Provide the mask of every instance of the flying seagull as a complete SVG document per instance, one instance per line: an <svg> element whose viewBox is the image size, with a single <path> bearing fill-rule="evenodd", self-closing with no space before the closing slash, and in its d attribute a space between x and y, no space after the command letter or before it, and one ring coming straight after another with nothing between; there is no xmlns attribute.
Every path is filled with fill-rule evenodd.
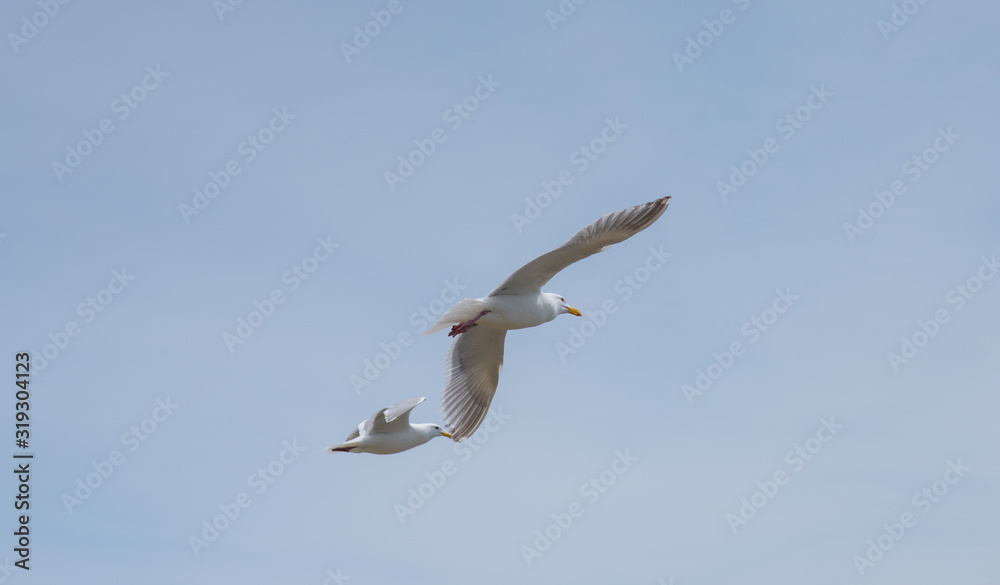
<svg viewBox="0 0 1000 585"><path fill-rule="evenodd" d="M410 399L392 406L382 409L360 424L347 438L345 442L328 447L325 451L329 453L340 452L391 454L402 452L425 443L437 436L453 437L436 424L428 423L410 424L409 419L410 411L427 398Z"/></svg>
<svg viewBox="0 0 1000 585"><path fill-rule="evenodd" d="M484 298L462 300L450 308L424 334L431 334L452 326L449 335L457 337L448 351L446 363L447 379L441 402L441 411L455 441L461 441L474 433L485 417L497 387L503 360L504 342L507 330L531 327L545 323L564 313L581 316L578 309L567 304L565 298L558 294L542 292L541 288L557 273L570 265L627 239L653 224L666 210L671 197L664 198L606 215L581 230L561 246L529 262L517 270Z"/></svg>

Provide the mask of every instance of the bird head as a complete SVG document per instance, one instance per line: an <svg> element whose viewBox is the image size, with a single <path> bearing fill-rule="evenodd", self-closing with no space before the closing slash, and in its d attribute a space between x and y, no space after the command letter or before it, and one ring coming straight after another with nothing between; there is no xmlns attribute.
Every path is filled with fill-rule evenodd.
<svg viewBox="0 0 1000 585"><path fill-rule="evenodd" d="M436 436L443 436L448 438L452 438L452 434L446 431L440 426L436 424L430 424L426 427L430 434L431 439Z"/></svg>
<svg viewBox="0 0 1000 585"><path fill-rule="evenodd" d="M557 303L558 309L558 314L568 313L575 316L583 316L580 310L567 304L565 298L560 295L552 293Z"/></svg>

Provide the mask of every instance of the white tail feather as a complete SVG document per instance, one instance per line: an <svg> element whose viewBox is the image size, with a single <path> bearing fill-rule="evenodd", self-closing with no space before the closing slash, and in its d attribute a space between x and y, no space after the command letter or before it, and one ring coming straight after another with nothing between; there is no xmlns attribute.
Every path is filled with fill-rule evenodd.
<svg viewBox="0 0 1000 585"><path fill-rule="evenodd" d="M440 319L424 332L424 335L435 333L456 324L473 319L483 310L485 303L482 299L473 299L467 298L460 301L447 310L440 318Z"/></svg>

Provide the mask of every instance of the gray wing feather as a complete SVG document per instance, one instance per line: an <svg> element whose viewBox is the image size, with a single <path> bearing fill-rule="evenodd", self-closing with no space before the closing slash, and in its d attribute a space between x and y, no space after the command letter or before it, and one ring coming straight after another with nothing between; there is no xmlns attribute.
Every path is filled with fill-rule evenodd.
<svg viewBox="0 0 1000 585"><path fill-rule="evenodd" d="M345 441L374 433L395 432L409 425L409 412L427 398L415 398L404 401L392 406L382 409L361 423L348 437Z"/></svg>
<svg viewBox="0 0 1000 585"><path fill-rule="evenodd" d="M391 426L405 426L409 425L409 415L411 410L427 399L425 397L410 399L389 407L384 410L384 420Z"/></svg>
<svg viewBox="0 0 1000 585"><path fill-rule="evenodd" d="M358 425L347 438L346 441L349 441L353 439L371 434L376 419L377 419L381 416L385 409L384 408Z"/></svg>
<svg viewBox="0 0 1000 585"><path fill-rule="evenodd" d="M453 435L453 440L460 441L473 435L486 415L498 384L502 364L506 330L477 326L458 336L449 349L447 357L447 379L441 402L441 412Z"/></svg>
<svg viewBox="0 0 1000 585"><path fill-rule="evenodd" d="M512 274L487 296L526 294L539 291L554 275L571 264L604 250L612 245L625 240L653 224L665 212L670 200L669 196L627 209L607 214L581 230L561 246L527 263Z"/></svg>

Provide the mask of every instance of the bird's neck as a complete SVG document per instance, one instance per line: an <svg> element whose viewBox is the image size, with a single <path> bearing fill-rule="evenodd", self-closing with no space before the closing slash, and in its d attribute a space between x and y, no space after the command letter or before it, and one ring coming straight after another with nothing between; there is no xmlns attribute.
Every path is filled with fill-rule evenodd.
<svg viewBox="0 0 1000 585"><path fill-rule="evenodd" d="M432 424L423 423L419 424L411 425L423 439L425 443L434 437L437 433Z"/></svg>

